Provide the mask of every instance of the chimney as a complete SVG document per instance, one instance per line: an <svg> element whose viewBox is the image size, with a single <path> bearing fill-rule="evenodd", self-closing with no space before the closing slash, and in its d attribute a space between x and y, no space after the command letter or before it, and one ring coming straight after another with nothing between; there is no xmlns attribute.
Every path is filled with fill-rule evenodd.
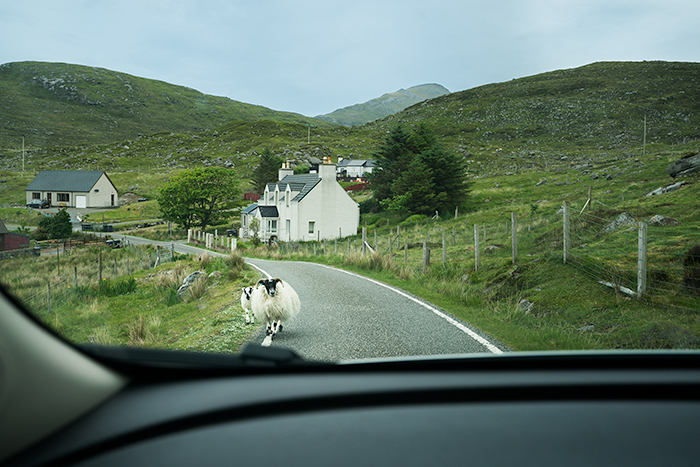
<svg viewBox="0 0 700 467"><path fill-rule="evenodd" d="M288 162L284 162L278 173L278 181L281 181L285 176L294 174L294 170L290 167L290 163Z"/></svg>
<svg viewBox="0 0 700 467"><path fill-rule="evenodd" d="M331 163L331 158L332 157L328 156L323 158L322 164L319 164L318 169L318 173L319 177L323 180L327 179L335 181L336 179L336 164Z"/></svg>

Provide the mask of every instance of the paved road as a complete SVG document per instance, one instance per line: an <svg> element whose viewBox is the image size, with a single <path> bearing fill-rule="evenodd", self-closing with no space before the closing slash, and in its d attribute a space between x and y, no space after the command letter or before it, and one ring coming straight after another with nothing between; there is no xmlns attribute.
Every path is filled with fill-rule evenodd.
<svg viewBox="0 0 700 467"><path fill-rule="evenodd" d="M467 353L500 353L508 349L474 328L452 317L434 305L383 283L331 267L315 263L276 261L247 258L247 262L260 271L261 276L280 277L294 287L301 300L302 306L300 314L287 324L270 345L292 348L305 358L330 361L397 356ZM171 242L154 242L136 237L113 235L114 239L124 237L134 244L154 243L170 248ZM203 250L179 243L173 243L176 252L200 254ZM261 344L265 336L261 332L256 338Z"/></svg>

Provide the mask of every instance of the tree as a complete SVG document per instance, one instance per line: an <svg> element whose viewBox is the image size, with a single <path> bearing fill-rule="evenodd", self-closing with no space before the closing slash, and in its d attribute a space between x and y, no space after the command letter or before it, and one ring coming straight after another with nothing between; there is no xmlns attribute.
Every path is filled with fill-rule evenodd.
<svg viewBox="0 0 700 467"><path fill-rule="evenodd" d="M267 184L276 182L278 179L279 170L283 163L282 159L275 155L267 148L263 149L263 150L258 164L253 171L251 182L254 190L257 193L263 193Z"/></svg>
<svg viewBox="0 0 700 467"><path fill-rule="evenodd" d="M34 230L33 234L34 240L60 239L69 238L72 234L72 225L70 221L70 215L65 208L59 210L56 214L50 217L44 217L40 222L38 227Z"/></svg>
<svg viewBox="0 0 700 467"><path fill-rule="evenodd" d="M415 130L407 132L399 125L391 130L374 156L377 160L376 167L371 176L370 181L373 191L373 196L383 208L413 214L431 214L436 211L450 210L466 201L469 191L464 164L462 158L441 146L432 131L425 124L419 124Z"/></svg>
<svg viewBox="0 0 700 467"><path fill-rule="evenodd" d="M235 215L232 210L238 203L238 199L240 195L239 181L234 170L220 167L206 167L186 170L173 177L171 181L161 188L157 198L159 206L163 219L177 223L186 229L198 227L205 231L206 226L220 224Z"/></svg>
<svg viewBox="0 0 700 467"><path fill-rule="evenodd" d="M380 203L384 200L393 197L392 186L393 182L399 178L403 169L407 166L409 161L413 159L413 154L409 150L409 143L408 145L409 134L407 134L400 125L391 129L384 142L379 148L378 152L373 155L376 160L376 167L370 175L369 179L373 192L373 197L377 199Z"/></svg>

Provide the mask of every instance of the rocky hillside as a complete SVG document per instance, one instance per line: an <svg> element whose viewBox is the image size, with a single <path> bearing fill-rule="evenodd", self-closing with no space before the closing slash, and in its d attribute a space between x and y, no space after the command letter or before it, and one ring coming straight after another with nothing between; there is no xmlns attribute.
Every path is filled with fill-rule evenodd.
<svg viewBox="0 0 700 467"><path fill-rule="evenodd" d="M18 148L24 135L28 147L42 147L102 143L136 138L140 134L150 134L164 131L173 132L198 132L218 127L232 121L255 121L263 119L292 123L300 122L323 126L329 124L293 113L279 112L260 106L242 103L226 98L207 95L193 89L99 68L59 63L29 62L0 64L0 107L2 114L0 125L0 148Z"/></svg>
<svg viewBox="0 0 700 467"><path fill-rule="evenodd" d="M357 104L337 110L329 114L317 116L316 118L346 126L358 126L397 113L414 104L433 98L449 94L449 90L438 84L425 84L405 89L401 89L392 93L385 94L380 97L361 104Z"/></svg>
<svg viewBox="0 0 700 467"><path fill-rule="evenodd" d="M456 145L512 147L532 151L582 148L591 149L606 149L637 147L643 145L645 116L647 143L678 144L700 139L700 63L666 62L600 62L577 68L556 71L453 93L415 105L402 112L366 126L380 134L390 127L402 123L428 122L442 137Z"/></svg>

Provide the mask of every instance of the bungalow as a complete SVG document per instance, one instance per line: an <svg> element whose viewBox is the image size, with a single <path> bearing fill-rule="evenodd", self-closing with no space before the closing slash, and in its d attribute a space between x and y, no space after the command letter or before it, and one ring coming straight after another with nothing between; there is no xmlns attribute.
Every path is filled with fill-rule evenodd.
<svg viewBox="0 0 700 467"><path fill-rule="evenodd" d="M96 208L114 207L119 206L118 193L114 185L104 171L48 171L41 171L25 189L27 204L33 200L41 200L46 199L51 207Z"/></svg>
<svg viewBox="0 0 700 467"><path fill-rule="evenodd" d="M359 206L345 191L336 180L336 166L328 159L319 165L317 173L294 175L292 169L286 166L280 169L278 181L267 185L257 205L251 205L242 212L240 238L249 238L254 234L250 227L253 218L258 219L258 235L263 241L273 238L289 241L332 239L356 234L359 223Z"/></svg>
<svg viewBox="0 0 700 467"><path fill-rule="evenodd" d="M374 165L374 160L344 159L342 159L338 164L337 172L339 177L348 178L360 178L365 177L372 172Z"/></svg>

